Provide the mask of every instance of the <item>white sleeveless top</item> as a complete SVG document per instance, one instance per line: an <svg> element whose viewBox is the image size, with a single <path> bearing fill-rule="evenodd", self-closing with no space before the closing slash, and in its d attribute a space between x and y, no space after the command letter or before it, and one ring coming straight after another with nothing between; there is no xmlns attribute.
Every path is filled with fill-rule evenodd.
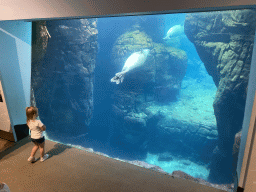
<svg viewBox="0 0 256 192"><path fill-rule="evenodd" d="M31 132L31 138L34 139L39 139L43 137L43 131L39 128L42 127L44 125L41 121L36 119L37 120L31 120L28 122L28 126Z"/></svg>

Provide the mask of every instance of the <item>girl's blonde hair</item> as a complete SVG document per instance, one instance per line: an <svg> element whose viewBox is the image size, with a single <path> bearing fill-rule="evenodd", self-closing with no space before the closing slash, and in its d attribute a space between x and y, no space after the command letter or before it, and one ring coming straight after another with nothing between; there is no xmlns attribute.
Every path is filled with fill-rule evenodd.
<svg viewBox="0 0 256 192"><path fill-rule="evenodd" d="M38 108L36 107L30 106L32 107L26 107L26 112L27 122L28 124L29 120L33 119L34 115L38 116Z"/></svg>

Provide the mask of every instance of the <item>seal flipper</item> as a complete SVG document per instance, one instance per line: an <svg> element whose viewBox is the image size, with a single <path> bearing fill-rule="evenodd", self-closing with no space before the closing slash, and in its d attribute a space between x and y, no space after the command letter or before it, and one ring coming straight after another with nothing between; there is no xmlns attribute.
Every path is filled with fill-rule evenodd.
<svg viewBox="0 0 256 192"><path fill-rule="evenodd" d="M116 84L119 84L123 82L124 76L125 73L123 72L120 72L118 73L115 74L115 77L112 78L111 81L112 82L116 82Z"/></svg>

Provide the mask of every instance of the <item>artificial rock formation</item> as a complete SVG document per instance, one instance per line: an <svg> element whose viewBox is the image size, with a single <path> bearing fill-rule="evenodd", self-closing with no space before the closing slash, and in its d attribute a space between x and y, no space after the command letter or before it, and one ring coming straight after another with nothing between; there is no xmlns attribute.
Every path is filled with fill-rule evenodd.
<svg viewBox="0 0 256 192"><path fill-rule="evenodd" d="M150 49L150 53L144 65L137 70L129 72L125 77L123 83L116 85L117 89L113 95L114 100L113 111L115 115L114 122L117 128L114 132L116 133L115 142L120 141L119 146L133 146L135 150L141 149L145 149L150 141L150 128L155 129L153 124L157 122L157 115L147 114L146 109L152 101L156 101L164 103L168 102L175 101L181 87L181 82L185 75L187 66L187 57L185 52L181 50L165 46L159 43L154 43L150 36L145 33L139 26L135 26L129 31L120 36L117 40L113 48L113 69L117 72L121 70L127 58L133 53L141 50L142 49Z"/></svg>
<svg viewBox="0 0 256 192"><path fill-rule="evenodd" d="M90 123L92 115L93 103L93 87L94 71L97 53L97 26L96 19L82 19L78 20L61 20L41 22L33 22L33 26L37 27L36 32L33 36L32 54L33 58L32 67L32 88L34 91L35 102L39 110L40 119L46 124L48 132L75 135L85 132ZM47 49L44 47L47 43Z"/></svg>
<svg viewBox="0 0 256 192"><path fill-rule="evenodd" d="M46 52L48 43L50 36L46 26L46 21L38 21L36 22L32 22L32 69L33 73L31 73L31 80L32 78L31 87L31 106L36 106L33 87L38 86L37 83L41 79L38 79L39 75L39 71L41 67L40 64L41 64L41 60L44 56Z"/></svg>
<svg viewBox="0 0 256 192"><path fill-rule="evenodd" d="M242 124L245 106L246 94L246 90L248 82L251 61L255 29L255 11L251 10L236 10L234 11L217 12L205 13L187 14L185 22L185 33L191 42L195 45L197 52L204 64L207 71L212 77L216 86L218 87L214 103L214 111L217 123L218 135L218 145L214 151L209 179L210 181L220 183L232 181L232 168L231 164L232 158L232 151L235 135L242 128Z"/></svg>

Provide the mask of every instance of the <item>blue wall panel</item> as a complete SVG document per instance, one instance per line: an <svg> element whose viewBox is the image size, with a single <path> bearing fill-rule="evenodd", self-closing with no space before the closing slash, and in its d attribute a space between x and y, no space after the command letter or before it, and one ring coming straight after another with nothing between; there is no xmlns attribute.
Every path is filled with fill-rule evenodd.
<svg viewBox="0 0 256 192"><path fill-rule="evenodd" d="M25 107L30 106L30 95L31 73L31 36L32 24L31 22L17 21L4 21L0 23L0 72L3 89L5 95L7 107L9 114L12 127L18 124L25 124L26 120ZM14 133L15 141L17 136Z"/></svg>

